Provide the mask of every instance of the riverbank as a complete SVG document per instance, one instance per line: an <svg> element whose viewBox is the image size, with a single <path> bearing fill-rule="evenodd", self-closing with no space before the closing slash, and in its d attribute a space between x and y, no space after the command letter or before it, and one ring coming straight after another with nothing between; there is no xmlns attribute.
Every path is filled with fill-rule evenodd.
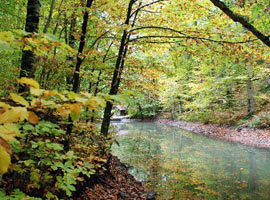
<svg viewBox="0 0 270 200"><path fill-rule="evenodd" d="M97 174L93 175L88 183L88 186L84 190L79 193L83 194L76 198L78 200L101 200L105 199L112 200L154 200L156 195L152 192L147 192L145 188L143 187L142 183L138 181L128 172L129 168L121 162L117 157L110 155L108 162L106 167L105 165L106 170L102 170Z"/></svg>
<svg viewBox="0 0 270 200"><path fill-rule="evenodd" d="M214 124L206 124L194 122L176 121L169 120L165 119L160 119L155 121L156 123L163 124L175 127L177 127L184 130L191 131L195 133L204 135L212 138L219 139L227 141L240 143L245 145L252 146L257 148L270 149L270 130L268 129L259 129L232 127L234 126L227 127Z"/></svg>

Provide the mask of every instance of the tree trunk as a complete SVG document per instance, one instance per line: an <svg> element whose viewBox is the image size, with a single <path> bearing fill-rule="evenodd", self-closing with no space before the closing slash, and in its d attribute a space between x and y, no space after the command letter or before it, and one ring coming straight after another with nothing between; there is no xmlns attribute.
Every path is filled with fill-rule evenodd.
<svg viewBox="0 0 270 200"><path fill-rule="evenodd" d="M247 82L247 94L248 98L247 101L248 111L248 115L250 115L254 114L255 108L254 94L254 90L253 83L251 79L248 79Z"/></svg>
<svg viewBox="0 0 270 200"><path fill-rule="evenodd" d="M127 49L126 42L129 36L128 31L124 30L122 37L120 46L116 63L112 80L111 87L109 94L112 95L116 95L118 91L120 83L122 70L124 66L124 61L127 51ZM111 113L113 105L111 102L107 101L104 113L104 115L101 127L101 133L106 137L107 137L110 123ZM135 0L130 0L126 18L125 25L128 25L130 21L131 11L132 13L132 7L135 2ZM134 21L135 23L135 19L134 17Z"/></svg>
<svg viewBox="0 0 270 200"><path fill-rule="evenodd" d="M247 109L248 115L249 116L250 116L254 114L255 109L254 92L254 88L252 80L253 74L253 73L249 66L247 66L246 69L248 74L247 87L247 103L248 111Z"/></svg>
<svg viewBox="0 0 270 200"><path fill-rule="evenodd" d="M77 57L77 61L75 71L73 78L73 87L72 91L76 93L80 92L79 91L79 78L80 68L83 60L81 56L82 56L83 51L86 41L85 43L85 38L87 30L87 26L89 15L88 11L86 11L84 15L84 18L82 28L82 34L80 39L80 43ZM87 0L87 4L86 7L89 8L91 7L93 0Z"/></svg>
<svg viewBox="0 0 270 200"><path fill-rule="evenodd" d="M73 34L75 29L76 23L76 18L75 13L73 13L72 18L70 25L70 27L68 41L69 46L73 48L75 47L75 38ZM73 79L72 74L70 75L68 74L66 79L67 83L67 84L71 84L73 83ZM69 66L72 70L74 67L73 63L74 61L73 57L70 57L70 55L67 59L68 61L72 63L72 64L69 65Z"/></svg>
<svg viewBox="0 0 270 200"><path fill-rule="evenodd" d="M172 120L175 120L176 116L175 118L175 102L173 100L172 105L171 112L172 116Z"/></svg>
<svg viewBox="0 0 270 200"><path fill-rule="evenodd" d="M41 4L39 0L28 0L27 9L26 23L25 27L25 31L31 33L38 33L39 25L39 20L40 10ZM21 69L20 74L20 78L25 77L34 78L34 66L36 62L36 57L34 53L34 52L27 50L28 51L23 50L22 55ZM26 88L25 86L20 85L19 89L19 93L23 92L27 89Z"/></svg>
<svg viewBox="0 0 270 200"><path fill-rule="evenodd" d="M55 35L57 31L59 24L59 22L61 14L60 12L62 4L64 0L61 0L58 10L58 14L56 22L56 25L53 31L53 35Z"/></svg>
<svg viewBox="0 0 270 200"><path fill-rule="evenodd" d="M85 38L87 30L87 27L89 15L88 11L86 11L83 18L82 33L80 40L80 43L78 51L76 67L73 78L73 86L72 91L76 93L80 92L79 91L79 81L80 75L79 77L80 69L83 60L81 57L85 44ZM69 147L70 135L72 131L73 125L71 117L69 115L69 123L67 127L66 136L67 137L66 139L65 148L64 146L65 151L68 151ZM91 7L93 0L87 0L87 2L86 7L89 8Z"/></svg>
<svg viewBox="0 0 270 200"><path fill-rule="evenodd" d="M43 33L47 33L48 28L50 24L52 17L53 11L55 4L55 0L52 0L51 3L50 9L47 21L43 31Z"/></svg>
<svg viewBox="0 0 270 200"><path fill-rule="evenodd" d="M181 101L179 101L178 104L178 114L181 115L182 114L182 110Z"/></svg>

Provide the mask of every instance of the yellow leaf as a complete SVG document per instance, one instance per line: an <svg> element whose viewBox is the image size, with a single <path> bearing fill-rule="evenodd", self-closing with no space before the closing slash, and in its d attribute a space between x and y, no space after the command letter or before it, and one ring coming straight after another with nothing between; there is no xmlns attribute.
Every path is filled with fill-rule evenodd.
<svg viewBox="0 0 270 200"><path fill-rule="evenodd" d="M31 86L37 89L39 89L40 88L39 83L32 79L31 79L24 77L20 79L17 81L21 84L23 84Z"/></svg>
<svg viewBox="0 0 270 200"><path fill-rule="evenodd" d="M81 110L81 106L80 103L75 103L77 104L71 104L69 105L70 109L70 111L75 113L75 114L79 115Z"/></svg>
<svg viewBox="0 0 270 200"><path fill-rule="evenodd" d="M9 108L10 106L8 104L1 102L0 103L0 107L5 108Z"/></svg>
<svg viewBox="0 0 270 200"><path fill-rule="evenodd" d="M4 147L0 145L0 174L2 174L6 173L11 162L11 158L9 154Z"/></svg>
<svg viewBox="0 0 270 200"><path fill-rule="evenodd" d="M39 89L31 87L30 89L30 93L34 96L39 96L43 95L44 91L43 89Z"/></svg>
<svg viewBox="0 0 270 200"><path fill-rule="evenodd" d="M64 117L68 116L70 112L69 110L64 107L64 104L63 106L61 105L62 106L57 106L56 108L60 115Z"/></svg>
<svg viewBox="0 0 270 200"><path fill-rule="evenodd" d="M18 122L20 119L20 117L17 112L13 109L12 109L10 110L9 110L5 112L0 115L0 124L7 123Z"/></svg>
<svg viewBox="0 0 270 200"><path fill-rule="evenodd" d="M24 119L28 119L28 112L26 108L22 107L14 107L16 108L12 108L14 109L16 113L18 113L20 120L21 121L26 120Z"/></svg>
<svg viewBox="0 0 270 200"><path fill-rule="evenodd" d="M30 111L28 113L28 121L32 124L36 125L39 121L39 118L34 112Z"/></svg>
<svg viewBox="0 0 270 200"><path fill-rule="evenodd" d="M15 140L15 136L19 136L20 134L20 133L16 125L14 124L9 123L7 124L2 125L4 126L0 126L0 138L1 136L4 140L9 141L13 141Z"/></svg>
<svg viewBox="0 0 270 200"><path fill-rule="evenodd" d="M21 121L28 118L28 113L26 108L22 107L15 107L1 114L0 115L0 124L9 123L11 123Z"/></svg>
<svg viewBox="0 0 270 200"><path fill-rule="evenodd" d="M10 94L12 100L17 103L23 105L27 107L29 106L29 103L21 96L17 94L13 93Z"/></svg>

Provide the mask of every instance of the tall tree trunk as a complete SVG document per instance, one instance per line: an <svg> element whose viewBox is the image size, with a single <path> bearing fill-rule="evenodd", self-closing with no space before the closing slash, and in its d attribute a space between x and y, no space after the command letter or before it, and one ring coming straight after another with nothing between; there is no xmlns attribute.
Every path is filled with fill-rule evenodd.
<svg viewBox="0 0 270 200"><path fill-rule="evenodd" d="M76 67L73 78L73 86L72 91L76 93L80 92L79 91L79 82L80 74L79 76L80 70L80 68L83 60L81 57L85 44L85 38L87 30L87 27L89 15L88 10L86 10L83 18L82 33L80 40L80 43L77 56L77 60ZM69 148L69 146L70 136L72 131L73 125L71 117L69 115L69 123L67 127L66 136L67 136L65 146L64 148L67 152ZM90 8L93 2L93 0L87 0L86 8Z"/></svg>
<svg viewBox="0 0 270 200"><path fill-rule="evenodd" d="M61 0L58 10L58 14L56 22L56 25L53 31L53 35L55 35L57 31L59 24L60 17L61 15L60 11L64 0Z"/></svg>
<svg viewBox="0 0 270 200"><path fill-rule="evenodd" d="M249 78L247 81L247 97L248 95L247 99L248 97L247 101L248 111L248 115L250 115L254 114L255 108L254 93L254 88L252 80Z"/></svg>
<svg viewBox="0 0 270 200"><path fill-rule="evenodd" d="M75 46L75 38L73 34L75 29L76 23L76 17L75 13L73 13L72 18L70 25L70 27L68 39L68 43L70 47L74 48ZM68 74L66 79L67 83L67 84L71 84L73 83L73 79L72 75L70 75ZM70 56L66 59L72 63L72 64L69 65L69 66L72 70L74 67L73 63L74 61L73 57L70 57Z"/></svg>
<svg viewBox="0 0 270 200"><path fill-rule="evenodd" d="M253 74L253 73L249 66L246 67L248 75L247 86L247 105L248 109L247 111L249 116L253 115L255 110L255 106L254 93L254 88L252 80Z"/></svg>
<svg viewBox="0 0 270 200"><path fill-rule="evenodd" d="M55 0L52 0L51 3L50 9L47 21L43 31L43 33L47 33L48 28L51 22L53 11L55 4Z"/></svg>
<svg viewBox="0 0 270 200"><path fill-rule="evenodd" d="M94 94L94 96L98 96L97 95L99 91L99 83L101 82L101 78L102 70L100 70L98 76L95 89ZM106 62L106 58L109 52L111 47L113 44L113 42L111 42L107 50L105 55L104 55L102 63L105 63ZM94 114L91 118L91 122L93 123L95 119L94 116ZM95 110L92 110L93 115L95 112Z"/></svg>
<svg viewBox="0 0 270 200"><path fill-rule="evenodd" d="M181 101L179 101L178 104L178 114L181 115L182 113L182 108Z"/></svg>
<svg viewBox="0 0 270 200"><path fill-rule="evenodd" d="M79 77L80 69L81 65L83 60L81 56L82 56L83 50L86 42L85 41L86 34L87 30L87 26L89 15L88 11L86 11L84 15L82 29L82 34L80 39L80 43L78 51L77 60L75 71L73 78L73 86L72 91L76 93L80 92L79 91L79 81L80 75ZM92 4L93 0L87 0L87 3L86 8L90 8Z"/></svg>
<svg viewBox="0 0 270 200"><path fill-rule="evenodd" d="M172 120L175 120L176 116L175 118L175 102L173 100L172 105L171 112L172 116Z"/></svg>
<svg viewBox="0 0 270 200"><path fill-rule="evenodd" d="M38 33L39 26L39 22L40 10L41 4L39 0L28 0L27 9L26 23L25 27L25 31L31 33ZM22 55L21 69L20 74L20 78L25 77L34 78L34 66L36 62L36 57L34 53L34 52L27 50L28 51L23 50ZM27 87L20 85L19 91L20 93L25 91Z"/></svg>
<svg viewBox="0 0 270 200"><path fill-rule="evenodd" d="M129 36L127 30L124 30L122 37L120 46L116 63L112 80L111 87L109 94L112 95L116 95L118 91L120 83L121 78L121 74L124 64L124 60L127 52L127 48L126 43ZM106 137L108 134L109 127L110 123L111 113L113 105L111 102L107 101L105 109L102 123L101 128L101 133ZM132 9L132 7L136 0L130 0L127 12L127 16L126 18L125 25L129 25ZM135 19L134 17L134 21L135 23Z"/></svg>

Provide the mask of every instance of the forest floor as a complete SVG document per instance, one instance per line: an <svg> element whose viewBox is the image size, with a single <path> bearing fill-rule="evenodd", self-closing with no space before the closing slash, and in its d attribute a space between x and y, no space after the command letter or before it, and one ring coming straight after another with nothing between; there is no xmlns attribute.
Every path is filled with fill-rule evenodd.
<svg viewBox="0 0 270 200"><path fill-rule="evenodd" d="M245 128L247 127L242 128L231 126L226 126L215 124L205 124L196 122L176 121L169 120L165 119L160 119L155 122L175 127L200 134L213 138L234 142L240 143L245 145L252 146L259 148L270 149L270 129L265 129Z"/></svg>
<svg viewBox="0 0 270 200"><path fill-rule="evenodd" d="M147 192L143 186L141 182L137 181L133 176L128 173L128 167L121 163L117 157L110 155L109 160L107 164L106 171L101 171L97 174L91 179L90 186L86 187L84 191L80 192L83 194L79 197L75 199L79 200L155 200L155 192Z"/></svg>

